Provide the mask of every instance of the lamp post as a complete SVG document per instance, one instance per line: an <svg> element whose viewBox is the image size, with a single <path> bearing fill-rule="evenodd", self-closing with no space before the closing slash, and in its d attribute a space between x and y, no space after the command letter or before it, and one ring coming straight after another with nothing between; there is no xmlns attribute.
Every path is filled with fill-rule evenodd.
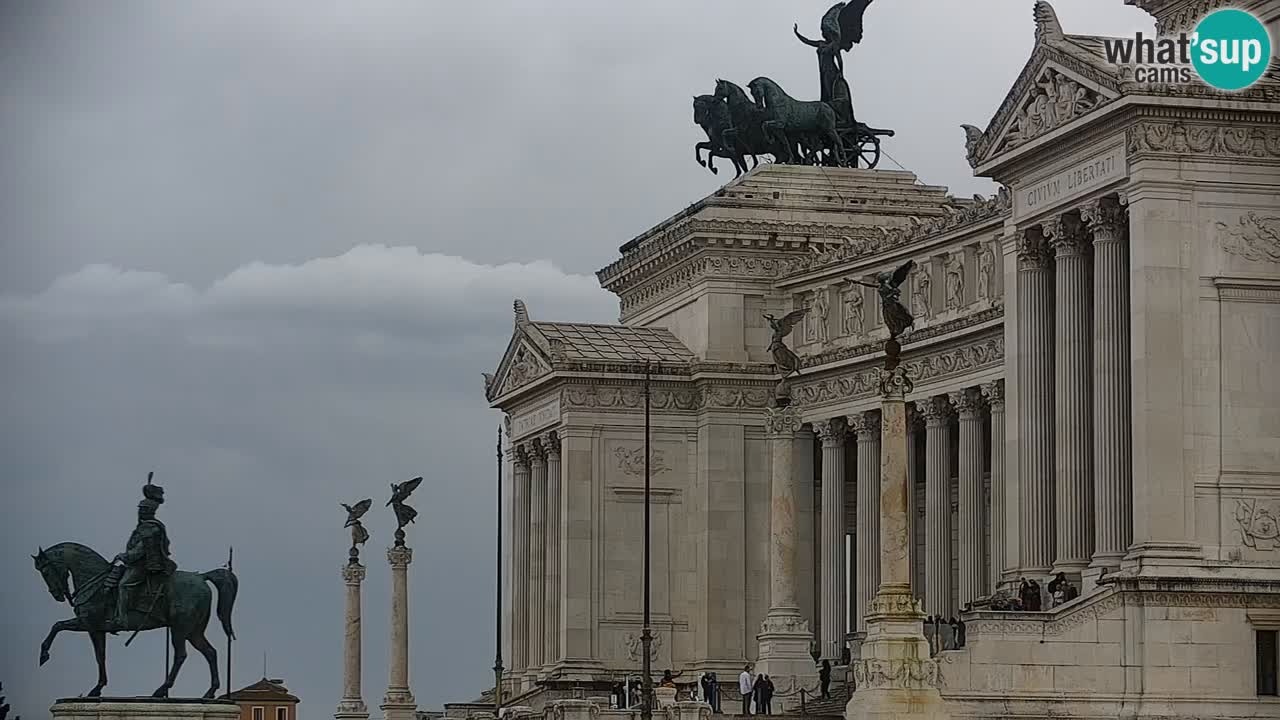
<svg viewBox="0 0 1280 720"><path fill-rule="evenodd" d="M651 375L650 363L646 359L645 366L644 389L644 512L643 523L644 529L643 574L642 667L642 703L641 716L642 720L652 720L653 689L650 652L652 640L650 621L651 616L650 599L650 390Z"/></svg>
<svg viewBox="0 0 1280 720"><path fill-rule="evenodd" d="M502 677L504 669L502 655L502 550L502 467L503 463L502 446L502 430L499 426L497 433L496 455L497 459L497 527L495 619L495 663L493 667L495 679L494 701L495 709L495 718L500 718L501 714L503 698Z"/></svg>

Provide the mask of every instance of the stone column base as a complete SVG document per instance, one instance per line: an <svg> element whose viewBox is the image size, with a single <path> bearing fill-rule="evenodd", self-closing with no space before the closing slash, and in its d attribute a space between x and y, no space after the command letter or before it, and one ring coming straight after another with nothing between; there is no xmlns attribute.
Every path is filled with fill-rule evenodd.
<svg viewBox="0 0 1280 720"><path fill-rule="evenodd" d="M54 720L238 720L240 716L239 706L229 701L137 698L111 698L89 699L74 698L57 700L50 710Z"/></svg>
<svg viewBox="0 0 1280 720"><path fill-rule="evenodd" d="M416 716L417 708L416 703L411 701L406 703L388 703L384 702L380 707L383 712L384 720L416 720Z"/></svg>
<svg viewBox="0 0 1280 720"><path fill-rule="evenodd" d="M905 718L926 718L930 720L944 720L949 717L939 690L941 682L938 665L930 656L928 643L923 632L924 614L918 601L911 597L908 586L894 587L883 586L871 604L867 619L867 636L861 648L861 658L851 663L856 689L846 707L845 720Z"/></svg>
<svg viewBox="0 0 1280 720"><path fill-rule="evenodd" d="M334 715L335 720L366 720L369 716L367 707L363 700L357 698L355 699L345 698L339 702L337 709Z"/></svg>
<svg viewBox="0 0 1280 720"><path fill-rule="evenodd" d="M754 668L755 674L768 674L777 687L787 687L796 683L807 684L816 679L816 669L810 650L813 637L807 621L795 609L780 609L774 608L762 623L760 632L757 637L759 644L759 656Z"/></svg>

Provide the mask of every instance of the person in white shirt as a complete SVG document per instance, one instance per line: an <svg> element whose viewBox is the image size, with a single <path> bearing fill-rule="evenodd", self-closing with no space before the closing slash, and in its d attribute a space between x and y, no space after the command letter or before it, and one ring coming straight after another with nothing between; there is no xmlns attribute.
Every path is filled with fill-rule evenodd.
<svg viewBox="0 0 1280 720"><path fill-rule="evenodd" d="M742 715L747 716L751 715L751 703L754 685L754 678L752 677L750 665L746 665L739 677L739 687L742 697Z"/></svg>

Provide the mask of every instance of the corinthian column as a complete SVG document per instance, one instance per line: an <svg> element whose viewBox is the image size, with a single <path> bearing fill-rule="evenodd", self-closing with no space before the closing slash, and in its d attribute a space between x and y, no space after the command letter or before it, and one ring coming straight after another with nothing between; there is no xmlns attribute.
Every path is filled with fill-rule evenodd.
<svg viewBox="0 0 1280 720"><path fill-rule="evenodd" d="M983 486L982 397L977 387L950 393L949 398L959 413L958 432L959 447L958 538L958 603L962 607L985 594L987 589L986 577L985 524Z"/></svg>
<svg viewBox="0 0 1280 720"><path fill-rule="evenodd" d="M1054 557L1054 301L1051 257L1039 226L1025 231L1019 242L1017 284L1018 360L1018 427L1019 431L1018 480L1020 484L1019 503L1019 544L1021 549L1020 572L1030 576L1042 576L1049 573Z"/></svg>
<svg viewBox="0 0 1280 720"><path fill-rule="evenodd" d="M838 663L845 644L846 617L844 480L845 472L844 444L846 433L844 422L838 418L813 423L814 430L820 439L822 448L821 531L821 583L820 650L822 658Z"/></svg>
<svg viewBox="0 0 1280 720"><path fill-rule="evenodd" d="M990 563L987 589L992 590L1001 582L1006 571L1013 572L1008 562L1005 484L1005 413L1004 380L999 380L982 385L982 393L990 408L991 424L990 450L991 454L991 508Z"/></svg>
<svg viewBox="0 0 1280 720"><path fill-rule="evenodd" d="M880 544L881 444L880 411L867 411L848 418L856 434L856 480L857 484L856 561L857 613L859 632L866 632L866 618L879 586L881 549Z"/></svg>
<svg viewBox="0 0 1280 720"><path fill-rule="evenodd" d="M1056 557L1053 570L1079 575L1090 560L1093 548L1092 419L1092 296L1089 240L1079 219L1069 215L1061 215L1042 227L1055 249L1056 285L1056 402L1055 406L1056 442L1055 482L1056 492Z"/></svg>
<svg viewBox="0 0 1280 720"><path fill-rule="evenodd" d="M546 548L545 575L545 617L544 621L543 662L544 666L552 665L560 660L559 630L560 624L560 575L561 523L560 518L561 470L559 437L554 433L548 433L540 440L546 453L546 480L545 544Z"/></svg>
<svg viewBox="0 0 1280 720"><path fill-rule="evenodd" d="M1119 569L1121 560L1132 540L1131 396L1129 358L1129 291L1125 210L1115 199L1108 199L1089 204L1081 212L1092 234L1094 251L1093 446L1095 548L1091 565L1097 575Z"/></svg>
<svg viewBox="0 0 1280 720"><path fill-rule="evenodd" d="M951 408L946 396L935 396L921 403L921 410L926 422L926 534L925 557L926 571L925 608L929 614L949 617L954 614L951 598L952 558L950 475L951 438L949 424Z"/></svg>
<svg viewBox="0 0 1280 720"><path fill-rule="evenodd" d="M908 524L910 555L910 584L913 597L923 601L924 593L924 565L920 547L916 541L922 521L921 515L925 505L925 494L919 486L923 471L917 457L920 434L925 430L923 420L915 402L907 402L903 404L906 429L906 453L905 457L907 477L909 511Z"/></svg>
<svg viewBox="0 0 1280 720"><path fill-rule="evenodd" d="M409 609L407 583L407 569L412 560L412 550L403 544L403 540L397 538L395 546L387 550L387 558L391 568L392 582L391 637L391 652L388 687L381 707L385 720L415 720L416 702L409 686L409 617Z"/></svg>
<svg viewBox="0 0 1280 720"><path fill-rule="evenodd" d="M344 652L344 675L343 694L334 717L338 720L366 720L368 716L367 707L363 700L361 687L362 677L362 629L361 584L366 575L366 568L359 563L357 558L352 557L342 570L342 574L346 587L346 606Z"/></svg>
<svg viewBox="0 0 1280 720"><path fill-rule="evenodd" d="M528 578L528 669L532 672L539 670L543 661L543 651L545 608L545 567L546 495L547 473L545 451L540 443L535 443L531 461L532 476L530 483L530 526L528 556L529 573Z"/></svg>
<svg viewBox="0 0 1280 720"><path fill-rule="evenodd" d="M796 498L798 493L793 460L795 437L801 425L797 410L791 406L767 408L766 422L771 452L770 575L770 606L758 636L759 650L758 672L782 679L798 677L812 673L812 660L808 653L811 635L808 623L801 615L797 600L797 551L798 543Z"/></svg>
<svg viewBox="0 0 1280 720"><path fill-rule="evenodd" d="M513 552L511 585L512 589L511 637L512 641L512 673L520 672L529 667L529 625L528 621L529 591L530 486L530 457L527 445L515 448L513 458L513 492L512 507L513 521L512 544Z"/></svg>

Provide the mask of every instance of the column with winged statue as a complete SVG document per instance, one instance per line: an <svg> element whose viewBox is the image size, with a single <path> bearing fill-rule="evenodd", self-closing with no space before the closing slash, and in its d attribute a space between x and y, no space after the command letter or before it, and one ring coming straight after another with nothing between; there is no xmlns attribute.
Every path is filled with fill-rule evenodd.
<svg viewBox="0 0 1280 720"><path fill-rule="evenodd" d="M409 612L407 570L413 556L412 549L406 545L404 527L416 519L417 511L404 503L421 482L423 478L416 478L404 483L392 484L392 496L388 504L393 508L397 521L394 545L386 551L392 574L391 649L388 687L381 707L385 720L416 720L417 705L409 684Z"/></svg>

